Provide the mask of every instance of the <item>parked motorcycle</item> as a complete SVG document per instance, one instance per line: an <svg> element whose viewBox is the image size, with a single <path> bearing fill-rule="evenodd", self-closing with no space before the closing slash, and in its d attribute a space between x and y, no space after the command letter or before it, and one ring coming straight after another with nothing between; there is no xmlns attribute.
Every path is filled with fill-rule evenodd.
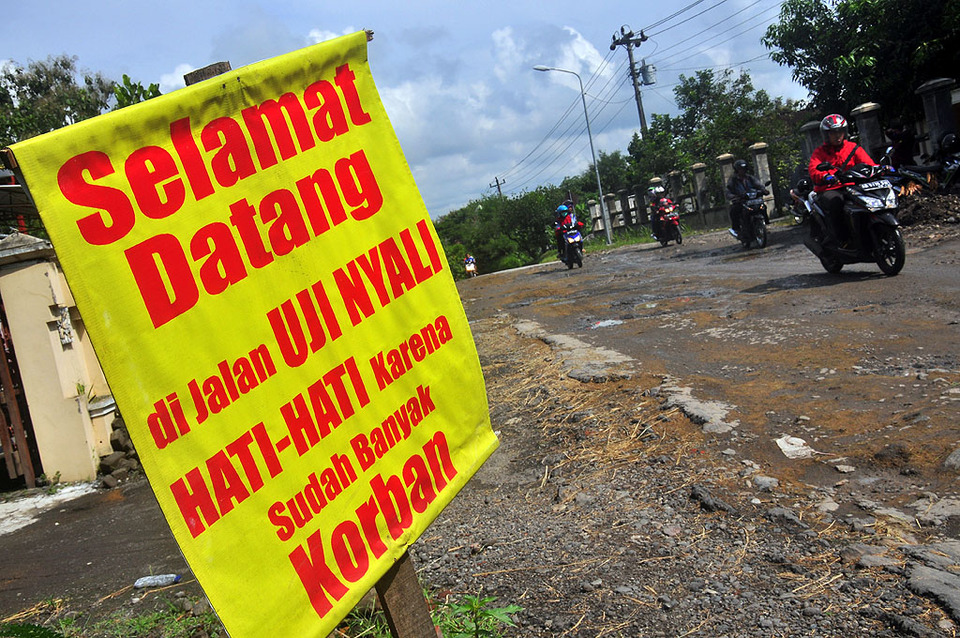
<svg viewBox="0 0 960 638"><path fill-rule="evenodd" d="M918 168L930 169L934 176L938 192L945 193L955 193L960 185L960 140L955 133L947 133L940 138L937 149L931 157L924 157L925 160L932 160L930 164Z"/></svg>
<svg viewBox="0 0 960 638"><path fill-rule="evenodd" d="M935 180L935 175L939 170L939 166L931 165L903 165L898 168L893 167L891 163L893 147L886 147L884 155L880 158L880 165L888 168L886 177L891 183L898 197L908 196L922 190L928 190L932 191L936 189Z"/></svg>
<svg viewBox="0 0 960 638"><path fill-rule="evenodd" d="M659 233L656 238L664 248L671 241L675 241L679 246L683 241L680 225L680 217L677 205L669 199L663 198L658 202L656 210L659 220Z"/></svg>
<svg viewBox="0 0 960 638"><path fill-rule="evenodd" d="M561 261L566 265L568 269L572 269L575 264L582 269L583 245L582 235L577 225L573 224L564 224L559 227L562 234L562 241L564 249L561 256Z"/></svg>
<svg viewBox="0 0 960 638"><path fill-rule="evenodd" d="M742 243L744 248L749 248L751 244L755 244L757 248L764 248L767 244L767 214L762 191L751 189L746 191L740 199L742 205L740 225L740 232L734 236Z"/></svg>
<svg viewBox="0 0 960 638"><path fill-rule="evenodd" d="M899 196L910 194L922 189L946 194L955 192L960 185L960 141L955 133L947 133L941 138L933 155L922 155L921 159L928 163L917 165L904 165L896 168L889 178ZM880 164L889 164L892 148L888 146ZM923 140L928 138L925 135L917 139Z"/></svg>
<svg viewBox="0 0 960 638"><path fill-rule="evenodd" d="M812 212L809 236L804 240L804 244L820 261L824 269L830 273L839 273L845 264L875 262L884 274L891 276L898 274L905 264L905 245L896 216L899 209L898 198L893 184L888 178L891 170L887 167L858 164L849 169L838 172L837 179L846 186L841 187L844 196L843 219L836 222L844 225L849 239L843 244L830 235L830 225L815 193L808 196ZM817 167L821 172L835 168L826 162Z"/></svg>

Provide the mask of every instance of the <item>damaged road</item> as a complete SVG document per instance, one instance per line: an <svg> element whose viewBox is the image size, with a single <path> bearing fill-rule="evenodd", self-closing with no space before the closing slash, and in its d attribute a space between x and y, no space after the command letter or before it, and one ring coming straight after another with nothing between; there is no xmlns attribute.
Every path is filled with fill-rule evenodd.
<svg viewBox="0 0 960 638"><path fill-rule="evenodd" d="M774 227L768 249L744 251L722 232L693 237L683 245L629 247L588 256L583 270L569 271L557 263L461 282L461 293L471 320L505 314L516 320L519 331L557 345L570 340L591 346L607 360L634 362L636 368L659 377L667 407L677 405L711 437L714 446L754 460L782 478L824 488L846 481L839 498L859 499L858 486L883 484L873 498L917 518L921 525L956 521L925 519L925 508L909 507L926 491L946 497L954 488L960 445L960 326L960 243L956 236L929 243L922 236L907 234L907 266L898 277L884 277L874 265L847 266L839 275L827 274L801 244L802 228ZM789 458L775 441L784 437L800 440L811 452L805 459ZM598 376L588 367L571 371L572 376L582 381Z"/></svg>
<svg viewBox="0 0 960 638"><path fill-rule="evenodd" d="M418 542L416 555L426 577L456 590L483 587L509 603L526 604L521 635L805 635L952 636L960 623L960 501L956 481L960 442L960 314L957 233L907 232L907 266L898 277L886 278L870 265L847 267L841 275L828 275L800 244L802 229L779 227L765 251L744 251L723 233L694 237L678 247L634 246L587 256L583 270L570 271L555 263L459 282L482 355L495 426L504 444L431 531L445 549ZM471 515L484 505L499 513L470 532ZM544 351L540 358L516 354L536 341Z"/></svg>

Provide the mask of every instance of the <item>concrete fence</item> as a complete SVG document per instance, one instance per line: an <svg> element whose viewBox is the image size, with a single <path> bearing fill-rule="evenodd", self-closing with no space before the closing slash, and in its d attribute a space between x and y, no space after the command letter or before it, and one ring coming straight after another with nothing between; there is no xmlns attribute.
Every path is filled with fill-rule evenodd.
<svg viewBox="0 0 960 638"><path fill-rule="evenodd" d="M658 184L663 185L669 197L681 207L684 224L696 228L711 228L724 227L729 223L727 202L711 200L707 182L708 163L697 162L684 171L675 170L662 177L655 177L647 184L604 195L614 232L641 226L649 227L649 202L646 196L647 187ZM934 153L940 140L946 133L957 133L960 117L960 92L954 79L938 78L925 83L915 90L922 102L925 117L915 125L915 134L923 140L920 144L920 155ZM852 109L849 115L860 144L875 161L879 161L889 144L881 124L882 105L869 102ZM771 173L767 143L759 142L749 147L750 157L745 159L752 164L753 173L764 183L777 177ZM808 161L814 149L822 143L819 119L800 126L801 156L804 164ZM732 165L736 158L730 154L722 154L712 161L724 186L733 173ZM764 198L771 218L779 216L774 193L784 192L793 185L774 181L768 188L771 194ZM595 232L605 230L600 208L596 200L588 200L587 205L591 215ZM780 208L785 208L789 203L783 201ZM785 182L789 177L778 176Z"/></svg>

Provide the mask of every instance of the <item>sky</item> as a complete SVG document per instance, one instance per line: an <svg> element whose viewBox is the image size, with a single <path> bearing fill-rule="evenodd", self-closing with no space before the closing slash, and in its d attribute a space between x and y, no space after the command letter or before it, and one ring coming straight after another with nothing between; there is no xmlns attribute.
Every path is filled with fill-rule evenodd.
<svg viewBox="0 0 960 638"><path fill-rule="evenodd" d="M681 74L689 77L702 69L749 71L755 87L784 98L805 99L808 92L791 80L791 70L772 62L760 40L768 24L777 21L781 0L703 0L614 2L605 0L579 1L350 0L342 2L308 0L168 0L148 3L129 0L34 0L6 6L0 18L0 59L23 65L57 54L76 56L79 68L119 81L124 73L145 86L156 82L164 94L183 87L183 74L219 61L229 61L234 69L361 29L374 30L374 39L368 46L370 70L428 210L434 219L498 191L510 197L582 172L590 166L591 152L578 80L572 73L534 71L536 64L565 69L581 75L595 152L623 152L641 125L625 46L610 47L614 36L643 30L648 39L634 50L635 61L656 68L656 83L642 88L642 106L648 125L654 114L678 114L673 92Z"/></svg>

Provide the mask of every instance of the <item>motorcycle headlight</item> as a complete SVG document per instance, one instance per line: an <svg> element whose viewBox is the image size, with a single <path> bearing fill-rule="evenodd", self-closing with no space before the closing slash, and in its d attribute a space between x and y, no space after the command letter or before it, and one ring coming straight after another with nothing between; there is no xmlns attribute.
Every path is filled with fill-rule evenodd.
<svg viewBox="0 0 960 638"><path fill-rule="evenodd" d="M859 199L867 209L873 212L898 207L896 192L892 189L881 192L872 191L869 195L865 194L860 195Z"/></svg>

